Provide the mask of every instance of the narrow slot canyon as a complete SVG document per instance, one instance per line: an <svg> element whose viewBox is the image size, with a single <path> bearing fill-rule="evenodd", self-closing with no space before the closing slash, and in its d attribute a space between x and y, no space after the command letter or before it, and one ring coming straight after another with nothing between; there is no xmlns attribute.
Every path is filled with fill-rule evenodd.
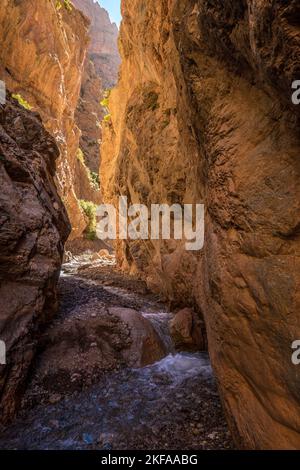
<svg viewBox="0 0 300 470"><path fill-rule="evenodd" d="M292 101L293 83L300 79L300 7L297 1L226 0L124 0L109 3L101 0L3 0L0 6L0 85L5 84L5 100L0 105L0 339L5 347L5 362L0 365L0 449L29 450L300 450L299 366L292 361L293 345L300 337L299 255L300 161L299 106ZM153 205L163 205L172 212L165 235L153 235ZM102 216L115 209L115 236L101 240L99 207L105 205ZM204 211L196 225L192 213L185 219L185 210L195 206ZM122 220L122 202L125 198L128 210ZM190 239L186 228L191 217Z"/></svg>

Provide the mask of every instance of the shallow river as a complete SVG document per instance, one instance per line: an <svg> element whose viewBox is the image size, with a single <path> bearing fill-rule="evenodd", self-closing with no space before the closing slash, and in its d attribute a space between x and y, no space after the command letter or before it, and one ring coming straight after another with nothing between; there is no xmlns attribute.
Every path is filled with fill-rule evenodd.
<svg viewBox="0 0 300 470"><path fill-rule="evenodd" d="M217 449L232 448L232 443L223 414L215 382L207 353L175 353L168 330L169 312L161 310L161 306L147 300L144 305L140 294L116 286L104 286L107 292L129 302L137 301L142 302L140 313L151 322L163 341L168 352L167 356L155 364L138 369L123 369L105 374L97 383L85 389L66 396L57 403L37 406L23 411L18 418L2 435L0 442L0 448L19 449ZM78 261L74 270L74 263L67 265L64 273L69 279L78 276L77 267L83 263ZM99 289L99 282L91 279L88 283L90 288Z"/></svg>

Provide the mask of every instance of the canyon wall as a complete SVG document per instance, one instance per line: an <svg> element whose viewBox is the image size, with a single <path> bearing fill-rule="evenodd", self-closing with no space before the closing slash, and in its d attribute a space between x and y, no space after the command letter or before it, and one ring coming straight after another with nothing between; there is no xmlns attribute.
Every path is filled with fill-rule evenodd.
<svg viewBox="0 0 300 470"><path fill-rule="evenodd" d="M68 219L65 209L57 193L54 182L55 170L55 162L59 155L59 150L54 140L44 128L38 115L24 109L14 100L9 97L6 105L0 105L0 182L1 186L0 201L0 336L6 345L6 365L0 365L0 422L5 422L13 416L22 394L22 389L31 363L34 356L41 326L49 319L56 308L57 301L56 288L62 259L64 244L70 231Z"/></svg>
<svg viewBox="0 0 300 470"><path fill-rule="evenodd" d="M12 417L20 399L28 370L34 356L40 328L56 309L56 288L65 242L71 230L70 240L81 237L87 226L87 219L79 205L79 199L100 203L100 193L91 178L91 173L80 152L81 138L89 145L94 128L102 118L104 110L100 104L103 88L102 82L87 52L90 23L84 14L62 1L50 0L26 0L22 1L2 0L0 7L0 78L13 95L8 95L7 105L1 106L0 119L0 177L1 181L0 210L1 225L0 230L0 281L1 301L0 324L1 340L6 342L8 366L0 368L0 395L1 421L5 421ZM117 29L99 7L103 19L102 32L93 47L93 53L101 55L99 62L107 60L103 69L103 80L116 80L115 54ZM83 102L86 120L77 120L76 110ZM97 151L96 172L99 168L99 142L95 133L93 150ZM110 41L112 34L115 39L110 51L105 41ZM85 127L85 122L92 117L92 124Z"/></svg>
<svg viewBox="0 0 300 470"><path fill-rule="evenodd" d="M103 8L98 3L93 0L74 0L73 3L77 8L83 12L90 21L90 25L89 32L91 39L88 50L90 58L94 65L96 73L101 78L104 89L112 88L116 83L117 76L120 63L120 58L117 44L119 31L117 25L111 22L107 11Z"/></svg>
<svg viewBox="0 0 300 470"><path fill-rule="evenodd" d="M206 321L210 353L230 427L238 447L256 449L300 449L299 368L291 363L291 343L300 336L300 237L300 161L299 108L291 104L292 81L300 78L300 7L298 1L218 0L122 0L123 21L120 34L120 46L122 61L119 83L110 98L111 122L106 123L102 148L101 180L104 201L116 203L119 195L128 196L128 203L205 203L205 244L201 252L187 252L182 241L123 241L117 243L117 254L123 269L141 274L152 289L162 293L175 304L193 305Z"/></svg>
<svg viewBox="0 0 300 470"><path fill-rule="evenodd" d="M39 112L45 126L55 138L60 150L60 155L57 166L56 182L70 219L72 227L71 238L79 237L86 228L87 221L78 204L78 199L82 198L99 200L99 193L90 185L89 174L77 157L79 145L80 131L76 124L74 115L78 101L85 58L89 39L88 35L89 21L82 13L73 7L67 8L64 3L53 0L25 0L21 2L3 0L0 6L0 79L6 82L7 87L11 92L21 96L33 109ZM79 182L81 194L77 194ZM83 192L87 188L87 195Z"/></svg>
<svg viewBox="0 0 300 470"><path fill-rule="evenodd" d="M117 82L120 59L117 45L118 35L118 29L116 25L111 23L108 13L96 3L92 0L74 0L74 5L83 12L90 22L89 33L90 37L90 41L84 67L80 97L76 112L76 121L78 126L81 130L80 147L83 151L85 158L86 164L90 170L98 174L100 163L100 145L102 138L102 121L107 111L101 104L106 90L112 88Z"/></svg>

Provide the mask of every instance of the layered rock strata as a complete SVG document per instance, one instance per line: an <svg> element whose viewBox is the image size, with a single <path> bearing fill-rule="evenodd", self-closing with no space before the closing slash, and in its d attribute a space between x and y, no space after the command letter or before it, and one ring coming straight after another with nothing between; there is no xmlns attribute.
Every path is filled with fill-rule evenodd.
<svg viewBox="0 0 300 470"><path fill-rule="evenodd" d="M25 110L14 99L8 98L7 105L0 105L0 182L1 186L0 203L0 294L1 298L0 317L0 338L6 345L6 365L0 365L0 421L5 422L13 416L18 405L29 368L35 353L41 327L51 316L56 309L57 301L56 288L62 259L64 243L69 235L70 229L67 214L54 185L55 163L59 155L59 150L54 140L44 128L38 115Z"/></svg>
<svg viewBox="0 0 300 470"><path fill-rule="evenodd" d="M12 0L3 0L0 7L0 77L11 91L20 96L23 101L35 110L39 112L46 128L55 138L60 150L60 156L58 162L56 179L58 188L68 212L72 227L71 238L79 237L86 228L87 221L78 204L78 197L76 193L76 181L85 181L85 186L89 184L89 176L85 168L78 164L77 154L79 146L80 131L75 122L74 114L77 106L80 90L86 51L89 39L88 35L89 21L81 12L72 7L68 8L63 2L50 1L25 0L21 2L16 2Z"/></svg>
<svg viewBox="0 0 300 470"><path fill-rule="evenodd" d="M112 23L106 10L100 7L99 3L89 0L74 0L74 5L83 12L90 22L89 34L90 36L90 42L84 67L79 103L76 112L76 122L81 130L80 147L83 151L87 167L92 171L98 174L100 163L100 144L102 140L102 123L103 119L109 112L102 104L108 89L112 88L117 82L120 59L117 43L118 37L118 29L116 25Z"/></svg>

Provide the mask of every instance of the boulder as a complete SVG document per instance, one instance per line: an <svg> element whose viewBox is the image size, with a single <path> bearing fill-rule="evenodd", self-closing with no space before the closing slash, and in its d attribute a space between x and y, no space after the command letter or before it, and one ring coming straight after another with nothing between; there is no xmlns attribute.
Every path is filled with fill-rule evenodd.
<svg viewBox="0 0 300 470"><path fill-rule="evenodd" d="M145 319L140 313L132 309L116 307L113 307L109 309L110 314L120 319L130 327L130 335L132 342L129 348L123 353L128 365L132 367L142 367L153 363L163 358L166 354L166 349L160 337L149 320Z"/></svg>
<svg viewBox="0 0 300 470"><path fill-rule="evenodd" d="M170 333L176 349L182 351L184 350L189 351L197 351L206 350L206 340L204 324L198 316L193 310L189 308L185 308L177 312L173 318L169 323Z"/></svg>

